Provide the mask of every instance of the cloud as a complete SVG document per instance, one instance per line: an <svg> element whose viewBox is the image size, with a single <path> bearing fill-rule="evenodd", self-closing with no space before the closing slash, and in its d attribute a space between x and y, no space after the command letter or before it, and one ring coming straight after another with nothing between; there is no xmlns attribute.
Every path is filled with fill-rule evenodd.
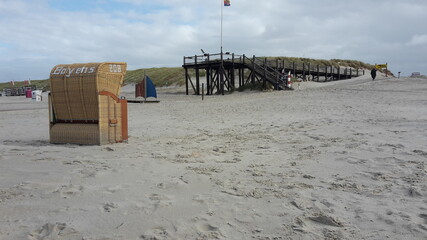
<svg viewBox="0 0 427 240"><path fill-rule="evenodd" d="M127 61L130 69L181 65L183 56L198 54L201 48L210 53L220 52L220 18L222 1L218 0L161 0L157 1L139 0L98 0L90 1L74 0L35 0L31 1L17 0L0 0L0 82L24 79L45 79L54 65L62 63L113 61ZM223 8L223 40L224 50L241 54L263 56L292 56L314 58L336 58L355 59L371 63L388 62L404 68L398 70L411 72L406 61L413 61L418 69L426 68L423 64L427 49L422 47L426 40L426 34L420 31L424 29L427 21L427 2L420 0L405 2L394 0L381 1L355 0L344 1L334 0L317 1L305 0L298 1L282 0L273 0L261 2L253 0L237 1L231 0L231 7Z"/></svg>
<svg viewBox="0 0 427 240"><path fill-rule="evenodd" d="M412 46L425 45L423 46L427 45L427 34L422 34L424 35L416 35L412 36L412 38L407 44L407 45Z"/></svg>

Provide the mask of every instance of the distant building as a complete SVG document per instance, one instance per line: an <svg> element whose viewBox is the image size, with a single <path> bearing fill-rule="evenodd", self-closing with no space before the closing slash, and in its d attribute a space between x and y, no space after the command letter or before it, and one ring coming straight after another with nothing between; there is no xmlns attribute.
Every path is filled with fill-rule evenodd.
<svg viewBox="0 0 427 240"><path fill-rule="evenodd" d="M21 87L5 88L4 87L2 96L24 96L26 95L26 91L28 90L32 91L37 89L35 85L33 86L25 86Z"/></svg>
<svg viewBox="0 0 427 240"><path fill-rule="evenodd" d="M421 76L420 72L413 72L411 75L411 77L417 77Z"/></svg>
<svg viewBox="0 0 427 240"><path fill-rule="evenodd" d="M4 91L4 96L12 96L12 89L10 88L6 88L2 91Z"/></svg>

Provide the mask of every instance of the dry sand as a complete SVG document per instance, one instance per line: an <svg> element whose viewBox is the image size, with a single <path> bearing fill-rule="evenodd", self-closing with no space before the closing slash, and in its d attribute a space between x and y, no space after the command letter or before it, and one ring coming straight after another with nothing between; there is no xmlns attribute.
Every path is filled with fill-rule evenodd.
<svg viewBox="0 0 427 240"><path fill-rule="evenodd" d="M289 91L235 93L223 96L206 96L203 102L200 96L186 96L171 89L159 89L159 104L129 104L129 143L101 146L55 145L49 144L47 103L28 100L23 97L0 97L0 240L79 239L103 240L112 239L426 239L427 233L427 146L427 79L380 77L375 82L364 76L356 79L325 83L302 82L299 90ZM130 90L123 95L132 96Z"/></svg>

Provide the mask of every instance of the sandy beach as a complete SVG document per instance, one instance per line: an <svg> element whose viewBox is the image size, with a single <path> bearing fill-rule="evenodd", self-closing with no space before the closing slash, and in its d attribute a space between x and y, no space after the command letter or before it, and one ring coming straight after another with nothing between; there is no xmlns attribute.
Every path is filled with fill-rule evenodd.
<svg viewBox="0 0 427 240"><path fill-rule="evenodd" d="M129 142L99 146L57 145L49 143L47 101L35 102L22 97L0 97L0 240L28 239L33 240L59 239L66 240L159 239L397 239L427 239L427 78L387 78L381 74L374 82L366 75L355 79L323 83L302 82L296 91L237 92L222 96L185 96L183 88L158 89L160 103L140 104L129 104ZM123 96L132 97L132 87L123 87Z"/></svg>

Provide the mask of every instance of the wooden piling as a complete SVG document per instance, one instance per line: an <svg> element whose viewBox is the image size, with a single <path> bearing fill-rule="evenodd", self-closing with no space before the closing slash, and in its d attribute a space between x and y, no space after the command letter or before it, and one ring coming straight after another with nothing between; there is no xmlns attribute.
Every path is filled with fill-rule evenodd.
<svg viewBox="0 0 427 240"><path fill-rule="evenodd" d="M200 81L199 76L200 78L199 69L198 67L195 68L196 78L196 95L200 95ZM195 63L197 66L197 56L195 56Z"/></svg>
<svg viewBox="0 0 427 240"><path fill-rule="evenodd" d="M296 66L294 61L293 63L293 68L292 66L293 72L293 77L296 78L296 70L295 72Z"/></svg>
<svg viewBox="0 0 427 240"><path fill-rule="evenodd" d="M327 78L328 74L327 76L328 72L328 67L329 66L325 65L325 81L329 80Z"/></svg>
<svg viewBox="0 0 427 240"><path fill-rule="evenodd" d="M303 62L302 66L303 70L302 68L303 73L302 74L302 80L305 81L306 81L306 77L305 66L305 62Z"/></svg>
<svg viewBox="0 0 427 240"><path fill-rule="evenodd" d="M186 91L186 95L189 95L189 91L188 86L189 88L188 83L188 68L184 68L185 70L185 79ZM183 62L184 62L184 66L186 65L185 60L186 59L184 55Z"/></svg>

